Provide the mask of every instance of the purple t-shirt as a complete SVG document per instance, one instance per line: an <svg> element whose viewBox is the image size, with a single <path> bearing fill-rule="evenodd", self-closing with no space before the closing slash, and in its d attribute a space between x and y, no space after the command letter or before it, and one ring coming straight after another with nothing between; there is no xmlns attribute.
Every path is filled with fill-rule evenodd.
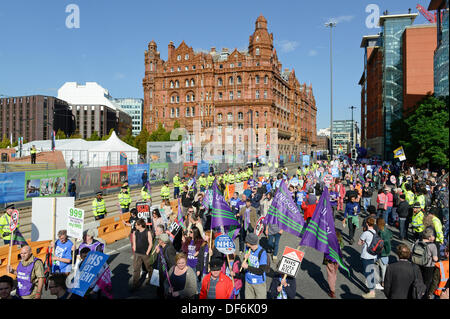
<svg viewBox="0 0 450 319"><path fill-rule="evenodd" d="M196 247L193 240L192 239L189 245L188 244L187 265L195 270L198 260L198 255L197 257L193 255L196 253Z"/></svg>

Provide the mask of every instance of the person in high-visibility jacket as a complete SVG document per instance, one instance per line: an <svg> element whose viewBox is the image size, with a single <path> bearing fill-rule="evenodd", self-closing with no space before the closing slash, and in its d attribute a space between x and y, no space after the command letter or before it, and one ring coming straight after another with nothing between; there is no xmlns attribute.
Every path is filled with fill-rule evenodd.
<svg viewBox="0 0 450 319"><path fill-rule="evenodd" d="M131 204L131 197L128 192L127 190L127 186L123 185L125 186L122 186L121 191L118 195L119 203L120 206L123 214L129 212L129 208Z"/></svg>
<svg viewBox="0 0 450 319"><path fill-rule="evenodd" d="M202 172L201 175L198 180L198 184L200 188L200 192L204 192L205 191L208 184L207 177L206 179L205 174L206 173Z"/></svg>
<svg viewBox="0 0 450 319"><path fill-rule="evenodd" d="M187 183L184 177L182 177L179 185L180 189L180 192L179 197L181 197L181 196L184 192L184 188L187 184Z"/></svg>
<svg viewBox="0 0 450 319"><path fill-rule="evenodd" d="M169 200L170 196L170 191L169 184L166 180L164 183L164 185L161 189L160 194L162 200Z"/></svg>
<svg viewBox="0 0 450 319"><path fill-rule="evenodd" d="M240 168L237 173L235 175L235 183L239 183L241 182L243 177L242 172L242 171Z"/></svg>
<svg viewBox="0 0 450 319"><path fill-rule="evenodd" d="M432 218L432 222L433 226L436 236L435 243L442 245L444 242L443 226L440 220L437 216L439 213L439 209L435 207L434 207L430 209L428 214L433 217Z"/></svg>
<svg viewBox="0 0 450 319"><path fill-rule="evenodd" d="M11 215L14 210L15 209L14 204L11 204L6 207L6 212L0 219L0 234L3 240L5 245L9 244L11 240L11 235L10 226L9 228L11 221ZM18 222L16 229L20 226Z"/></svg>
<svg viewBox="0 0 450 319"><path fill-rule="evenodd" d="M438 298L441 296L446 287L449 277L449 246L446 246L444 253L444 260L435 263L435 269L433 278L430 286L429 293L429 298L433 300L433 297Z"/></svg>
<svg viewBox="0 0 450 319"><path fill-rule="evenodd" d="M211 172L210 172L207 178L208 186L208 187L212 187L212 185L214 181L215 177L213 173Z"/></svg>
<svg viewBox="0 0 450 319"><path fill-rule="evenodd" d="M253 172L252 168L249 167L247 170L247 179L252 178L253 176Z"/></svg>
<svg viewBox="0 0 450 319"><path fill-rule="evenodd" d="M177 199L179 197L180 191L180 181L179 172L176 172L175 176L173 177L174 193L174 199Z"/></svg>
<svg viewBox="0 0 450 319"><path fill-rule="evenodd" d="M224 184L227 184L228 182L228 177L229 175L226 171L223 175L222 173L221 179L220 177L219 180L223 181Z"/></svg>
<svg viewBox="0 0 450 319"><path fill-rule="evenodd" d="M420 203L416 202L413 207L413 213L411 225L413 228L414 239L415 241L422 238L422 234L424 230L424 222L423 224L424 215L423 211L421 208Z"/></svg>
<svg viewBox="0 0 450 319"><path fill-rule="evenodd" d="M228 174L228 184L234 184L235 182L235 177L233 173L234 172L229 171L231 172Z"/></svg>
<svg viewBox="0 0 450 319"><path fill-rule="evenodd" d="M151 199L151 190L150 183L147 181L145 185L142 187L141 192L141 196L143 201L149 202L153 201Z"/></svg>
<svg viewBox="0 0 450 319"><path fill-rule="evenodd" d="M107 214L105 201L104 200L102 197L102 192L97 192L96 197L93 201L92 204L93 213L95 220L103 219L106 215Z"/></svg>
<svg viewBox="0 0 450 319"><path fill-rule="evenodd" d="M36 164L36 155L37 151L35 145L32 145L32 148L30 150L31 160L31 164Z"/></svg>
<svg viewBox="0 0 450 319"><path fill-rule="evenodd" d="M301 169L300 165L296 171L297 176L300 177L302 172Z"/></svg>
<svg viewBox="0 0 450 319"><path fill-rule="evenodd" d="M412 206L413 206L415 198L415 196L413 192L412 193L411 188L409 184L406 184L404 188L402 188L405 194L405 198L409 205Z"/></svg>
<svg viewBox="0 0 450 319"><path fill-rule="evenodd" d="M126 187L128 194L132 193L131 192L129 185L127 180L123 183L122 187Z"/></svg>
<svg viewBox="0 0 450 319"><path fill-rule="evenodd" d="M419 202L420 205L423 211L425 209L425 205L426 201L425 200L425 196L422 191L421 189L420 193L421 192L420 194L416 196L415 201L415 202Z"/></svg>

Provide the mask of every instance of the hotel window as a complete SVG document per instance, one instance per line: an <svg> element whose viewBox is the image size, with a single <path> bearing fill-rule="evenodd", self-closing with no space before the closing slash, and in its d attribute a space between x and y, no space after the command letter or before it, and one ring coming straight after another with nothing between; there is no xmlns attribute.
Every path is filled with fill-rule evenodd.
<svg viewBox="0 0 450 319"><path fill-rule="evenodd" d="M192 107L191 109L192 117L195 117L195 107Z"/></svg>
<svg viewBox="0 0 450 319"><path fill-rule="evenodd" d="M241 84L242 82L242 80L241 76L237 76L237 84Z"/></svg>
<svg viewBox="0 0 450 319"><path fill-rule="evenodd" d="M238 129L244 129L244 125L241 123L239 124L238 125Z"/></svg>
<svg viewBox="0 0 450 319"><path fill-rule="evenodd" d="M258 84L259 84L259 77L257 74L255 77L255 83Z"/></svg>
<svg viewBox="0 0 450 319"><path fill-rule="evenodd" d="M243 120L243 114L244 113L240 112L238 114L238 120Z"/></svg>
<svg viewBox="0 0 450 319"><path fill-rule="evenodd" d="M222 120L222 113L219 113L218 116L218 122L221 122Z"/></svg>
<svg viewBox="0 0 450 319"><path fill-rule="evenodd" d="M191 87L195 86L195 82L194 79L191 79Z"/></svg>
<svg viewBox="0 0 450 319"><path fill-rule="evenodd" d="M219 66L219 69L222 69L223 67L223 65L221 63Z"/></svg>
<svg viewBox="0 0 450 319"><path fill-rule="evenodd" d="M233 100L233 91L230 91L229 94L229 99L232 100Z"/></svg>
<svg viewBox="0 0 450 319"><path fill-rule="evenodd" d="M175 101L175 96L171 96L171 103L174 103Z"/></svg>
<svg viewBox="0 0 450 319"><path fill-rule="evenodd" d="M256 55L259 56L260 54L260 49L258 48L256 48Z"/></svg>
<svg viewBox="0 0 450 319"><path fill-rule="evenodd" d="M185 87L189 87L189 81L187 78L185 81Z"/></svg>
<svg viewBox="0 0 450 319"><path fill-rule="evenodd" d="M185 71L188 71L189 69L189 67L187 66L185 66Z"/></svg>
<svg viewBox="0 0 450 319"><path fill-rule="evenodd" d="M192 67L192 70L196 70L196 66L194 64Z"/></svg>
<svg viewBox="0 0 450 319"><path fill-rule="evenodd" d="M149 95L151 99L152 97L152 90L150 90L150 94Z"/></svg>
<svg viewBox="0 0 450 319"><path fill-rule="evenodd" d="M267 90L265 90L264 93L264 99L267 99Z"/></svg>
<svg viewBox="0 0 450 319"><path fill-rule="evenodd" d="M177 106L176 111L176 116L178 119L179 115L179 109Z"/></svg>
<svg viewBox="0 0 450 319"><path fill-rule="evenodd" d="M177 67L177 70L178 72L181 71L181 67Z"/></svg>
<svg viewBox="0 0 450 319"><path fill-rule="evenodd" d="M174 68L172 66L170 70L172 72L174 72Z"/></svg>
<svg viewBox="0 0 450 319"><path fill-rule="evenodd" d="M190 102L190 95L187 94L186 97L186 102Z"/></svg>
<svg viewBox="0 0 450 319"><path fill-rule="evenodd" d="M268 84L268 77L267 74L264 78L264 84Z"/></svg>
<svg viewBox="0 0 450 319"><path fill-rule="evenodd" d="M177 57L177 61L181 61L181 55L178 55Z"/></svg>
<svg viewBox="0 0 450 319"><path fill-rule="evenodd" d="M196 95L192 94L192 102L195 102L195 96Z"/></svg>
<svg viewBox="0 0 450 319"><path fill-rule="evenodd" d="M217 93L219 94L219 99L222 99L222 92Z"/></svg>
<svg viewBox="0 0 450 319"><path fill-rule="evenodd" d="M179 103L179 96L176 96L176 102Z"/></svg>
<svg viewBox="0 0 450 319"><path fill-rule="evenodd" d="M227 114L227 119L228 121L232 121L233 119L233 115L231 112Z"/></svg>
<svg viewBox="0 0 450 319"><path fill-rule="evenodd" d="M229 85L233 85L233 77L229 77Z"/></svg>
<svg viewBox="0 0 450 319"><path fill-rule="evenodd" d="M189 55L187 53L185 56L185 60L188 60L189 59Z"/></svg>
<svg viewBox="0 0 450 319"><path fill-rule="evenodd" d="M221 78L219 78L218 81L218 86L222 86L223 82Z"/></svg>
<svg viewBox="0 0 450 319"><path fill-rule="evenodd" d="M255 96L256 94L256 99L259 99L260 97L259 90L256 90Z"/></svg>
<svg viewBox="0 0 450 319"><path fill-rule="evenodd" d="M241 67L242 65L242 63L240 62L238 62L238 67Z"/></svg>
<svg viewBox="0 0 450 319"><path fill-rule="evenodd" d="M267 111L264 112L264 117L267 118Z"/></svg>
<svg viewBox="0 0 450 319"><path fill-rule="evenodd" d="M186 109L186 117L189 117L190 115L190 111L189 113L190 108L188 106Z"/></svg>
<svg viewBox="0 0 450 319"><path fill-rule="evenodd" d="M174 88L174 82L172 81L170 81L170 88Z"/></svg>
<svg viewBox="0 0 450 319"><path fill-rule="evenodd" d="M257 111L255 111L255 118L258 118L259 116L259 112Z"/></svg>
<svg viewBox="0 0 450 319"><path fill-rule="evenodd" d="M241 97L241 91L237 91L237 98L240 99Z"/></svg>
<svg viewBox="0 0 450 319"><path fill-rule="evenodd" d="M175 85L176 88L179 88L179 82L180 81L176 80Z"/></svg>

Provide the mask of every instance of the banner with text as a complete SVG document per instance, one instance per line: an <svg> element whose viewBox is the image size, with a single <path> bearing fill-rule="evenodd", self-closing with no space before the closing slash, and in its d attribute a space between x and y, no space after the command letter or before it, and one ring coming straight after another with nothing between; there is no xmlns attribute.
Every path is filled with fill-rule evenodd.
<svg viewBox="0 0 450 319"><path fill-rule="evenodd" d="M25 172L13 172L11 173L0 173L0 203L8 203L20 201L24 201L24 190L25 176Z"/></svg>
<svg viewBox="0 0 450 319"><path fill-rule="evenodd" d="M168 163L150 163L150 171L148 175L150 184L159 183L157 182L162 182L169 179L168 178L169 167Z"/></svg>
<svg viewBox="0 0 450 319"><path fill-rule="evenodd" d="M127 168L126 164L121 166L113 166L101 167L101 180L100 189L116 188L121 187L122 184L128 179L127 175Z"/></svg>
<svg viewBox="0 0 450 319"><path fill-rule="evenodd" d="M145 170L147 173L149 177L150 164L137 164L135 165L128 165L128 181L129 185L142 185L142 176Z"/></svg>
<svg viewBox="0 0 450 319"><path fill-rule="evenodd" d="M67 170L48 170L44 171L33 171L25 172L25 200L30 200L36 197L48 197L65 196L67 192Z"/></svg>

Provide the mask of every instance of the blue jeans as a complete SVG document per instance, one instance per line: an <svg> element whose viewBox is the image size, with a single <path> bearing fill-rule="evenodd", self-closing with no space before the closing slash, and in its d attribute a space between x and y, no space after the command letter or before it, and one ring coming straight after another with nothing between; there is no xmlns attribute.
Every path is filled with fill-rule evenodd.
<svg viewBox="0 0 450 319"><path fill-rule="evenodd" d="M370 290L374 290L375 288L376 283L375 264L375 259L361 259L362 261L364 277L365 276L367 280L368 289Z"/></svg>
<svg viewBox="0 0 450 319"><path fill-rule="evenodd" d="M401 240L407 238L406 227L405 228L406 222L406 218L399 218L399 230L400 234L399 235Z"/></svg>
<svg viewBox="0 0 450 319"><path fill-rule="evenodd" d="M179 195L179 187L174 187L174 199L177 199Z"/></svg>
<svg viewBox="0 0 450 319"><path fill-rule="evenodd" d="M282 234L278 233L277 234L271 235L268 236L268 245L273 251L273 256L277 256L278 252L279 241Z"/></svg>
<svg viewBox="0 0 450 319"><path fill-rule="evenodd" d="M367 211L368 207L369 205L370 207L371 202L371 198L369 197L363 197L363 205L365 210Z"/></svg>
<svg viewBox="0 0 450 319"><path fill-rule="evenodd" d="M383 217L386 225L388 224L389 216L391 215L392 207L390 207L388 206L386 210L385 212L384 210Z"/></svg>

